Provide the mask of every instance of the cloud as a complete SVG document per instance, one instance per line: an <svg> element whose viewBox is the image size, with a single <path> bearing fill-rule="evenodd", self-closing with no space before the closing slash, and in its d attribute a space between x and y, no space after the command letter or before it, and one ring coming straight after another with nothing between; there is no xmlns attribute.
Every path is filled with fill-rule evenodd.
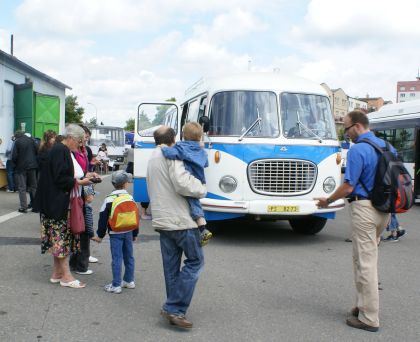
<svg viewBox="0 0 420 342"><path fill-rule="evenodd" d="M351 96L363 97L368 93L372 96L381 96L385 99L395 101L397 80L414 80L419 63L417 58L420 54L420 47L415 43L420 37L420 28L416 17L420 10L420 2L412 0L403 0L396 2L385 2L377 0L357 0L349 1L313 0L308 5L307 12L301 23L294 24L287 38L282 37L281 42L286 44L293 49L293 55L299 56L299 62L293 65L295 73L320 83L325 82L333 88L341 87Z"/></svg>
<svg viewBox="0 0 420 342"><path fill-rule="evenodd" d="M420 3L416 0L401 0L396 2L377 0L360 0L346 1L324 0L312 0L309 5L307 13L304 19L303 25L295 26L292 31L293 35L297 38L303 38L310 39L314 41L327 41L341 46L353 43L373 40L381 40L392 41L404 39L411 40L411 39L420 38L420 27L418 24L418 13L420 13Z"/></svg>
<svg viewBox="0 0 420 342"><path fill-rule="evenodd" d="M24 0L16 10L16 17L21 26L41 33L73 35L79 35L104 33L152 31L178 20L184 16L196 13L212 13L246 7L250 12L266 1L247 0L246 2L238 0L227 1L221 0L216 0L208 2L180 0L97 0Z"/></svg>

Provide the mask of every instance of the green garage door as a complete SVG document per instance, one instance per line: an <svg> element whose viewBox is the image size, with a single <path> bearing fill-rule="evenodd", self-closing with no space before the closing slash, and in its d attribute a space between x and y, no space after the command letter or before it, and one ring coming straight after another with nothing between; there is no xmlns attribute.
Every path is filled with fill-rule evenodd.
<svg viewBox="0 0 420 342"><path fill-rule="evenodd" d="M16 86L15 85L14 98L14 105L15 121L14 130L23 130L32 134L33 128L33 92L32 83L28 83Z"/></svg>
<svg viewBox="0 0 420 342"><path fill-rule="evenodd" d="M48 130L53 130L58 133L59 131L60 109L60 102L59 97L55 96L51 96L38 93L34 93L34 121L35 125L34 129L33 134L36 137L42 138L44 132Z"/></svg>

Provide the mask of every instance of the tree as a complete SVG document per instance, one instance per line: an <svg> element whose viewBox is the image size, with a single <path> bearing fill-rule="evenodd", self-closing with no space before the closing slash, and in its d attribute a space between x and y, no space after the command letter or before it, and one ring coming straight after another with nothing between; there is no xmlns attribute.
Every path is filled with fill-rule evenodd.
<svg viewBox="0 0 420 342"><path fill-rule="evenodd" d="M65 103L65 122L68 123L82 123L84 111L84 108L78 105L77 96L71 95L68 96L66 96Z"/></svg>
<svg viewBox="0 0 420 342"><path fill-rule="evenodd" d="M152 125L149 119L145 113L143 112L141 112L139 118L138 126L140 130L143 130L152 127Z"/></svg>
<svg viewBox="0 0 420 342"><path fill-rule="evenodd" d="M129 118L126 122L126 124L124 128L126 131L130 131L130 132L134 131L135 127L135 119L133 118Z"/></svg>
<svg viewBox="0 0 420 342"><path fill-rule="evenodd" d="M161 125L164 123L165 116L167 112L168 108L168 105L163 105L165 106L158 106L157 108L157 112L152 122L152 126L156 126ZM176 102L175 96L171 98L166 100L166 102Z"/></svg>
<svg viewBox="0 0 420 342"><path fill-rule="evenodd" d="M88 126L96 126L97 124L96 118L94 117L90 118L89 120L85 120L84 124Z"/></svg>

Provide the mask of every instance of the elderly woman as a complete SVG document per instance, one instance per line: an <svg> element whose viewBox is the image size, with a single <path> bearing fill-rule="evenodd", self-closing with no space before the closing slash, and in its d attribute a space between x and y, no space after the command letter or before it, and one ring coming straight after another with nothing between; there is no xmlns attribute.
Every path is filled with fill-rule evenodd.
<svg viewBox="0 0 420 342"><path fill-rule="evenodd" d="M79 249L79 242L77 237L73 235L67 223L71 189L72 190L76 183L80 186L91 184L90 178L97 175L88 173L84 175L83 171L70 151L77 151L80 143L84 137L84 132L82 128L77 125L71 124L66 127L65 138L61 143L56 143L49 152L47 162L47 167L41 171L39 183L35 201L41 216L41 253L50 252L53 257L53 269L50 280L51 283L60 283L61 286L75 288L84 288L86 285L73 277L69 268L68 256Z"/></svg>

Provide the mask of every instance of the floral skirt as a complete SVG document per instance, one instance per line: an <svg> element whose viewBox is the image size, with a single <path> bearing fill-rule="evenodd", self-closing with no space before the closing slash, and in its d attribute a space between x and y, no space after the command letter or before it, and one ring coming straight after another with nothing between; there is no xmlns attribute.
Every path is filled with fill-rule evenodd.
<svg viewBox="0 0 420 342"><path fill-rule="evenodd" d="M55 257L65 257L72 253L80 250L80 241L78 236L73 235L70 229L67 225L67 219L58 220L47 218L41 214L41 253L43 254L49 252Z"/></svg>

